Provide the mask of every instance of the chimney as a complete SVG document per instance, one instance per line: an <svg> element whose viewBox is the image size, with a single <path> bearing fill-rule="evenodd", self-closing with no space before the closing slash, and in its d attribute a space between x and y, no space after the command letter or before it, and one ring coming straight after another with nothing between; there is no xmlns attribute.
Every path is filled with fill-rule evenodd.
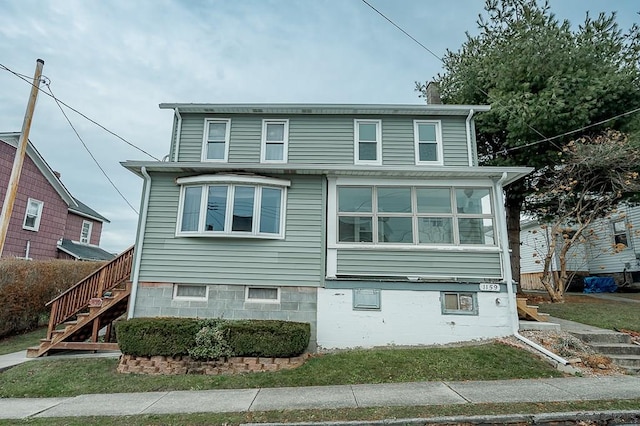
<svg viewBox="0 0 640 426"><path fill-rule="evenodd" d="M438 83L434 82L428 82L426 89L426 103L430 105L433 104L442 104L439 87Z"/></svg>

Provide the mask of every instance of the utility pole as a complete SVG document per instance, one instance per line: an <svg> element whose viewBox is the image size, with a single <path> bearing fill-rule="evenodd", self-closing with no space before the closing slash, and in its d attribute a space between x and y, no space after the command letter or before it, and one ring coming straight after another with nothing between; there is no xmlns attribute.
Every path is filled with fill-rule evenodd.
<svg viewBox="0 0 640 426"><path fill-rule="evenodd" d="M0 258L3 251L11 216L13 209L19 181L26 151L31 124L38 94L44 61L41 59L37 59L36 68L33 80L32 87L24 119L21 133L18 145L16 149L12 171L7 190L0 215Z"/></svg>

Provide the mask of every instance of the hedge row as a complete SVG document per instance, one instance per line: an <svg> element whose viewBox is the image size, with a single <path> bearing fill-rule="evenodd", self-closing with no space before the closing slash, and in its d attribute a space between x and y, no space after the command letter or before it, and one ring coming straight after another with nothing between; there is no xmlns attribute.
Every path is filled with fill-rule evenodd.
<svg viewBox="0 0 640 426"><path fill-rule="evenodd" d="M81 262L70 260L33 261L13 259L3 259L0 263L0 338L6 336L22 333L36 328L47 320L50 310L45 304L104 264L100 262Z"/></svg>
<svg viewBox="0 0 640 426"><path fill-rule="evenodd" d="M206 358L206 353L222 353L227 356L291 357L301 355L308 346L310 338L310 327L308 323L268 320L208 320L188 318L135 318L125 321L121 321L116 324L116 331L118 343L123 354L139 356L165 356L194 355L198 358ZM195 340L197 336L202 337L203 335L208 338ZM206 333L210 330L215 330L215 333ZM202 348L202 344L210 346Z"/></svg>

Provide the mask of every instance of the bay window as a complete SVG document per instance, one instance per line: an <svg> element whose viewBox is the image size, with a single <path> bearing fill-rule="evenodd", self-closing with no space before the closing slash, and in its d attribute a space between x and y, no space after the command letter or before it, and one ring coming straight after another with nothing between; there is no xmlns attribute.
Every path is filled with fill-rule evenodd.
<svg viewBox="0 0 640 426"><path fill-rule="evenodd" d="M381 186L337 186L338 211L337 216L337 243L428 245L494 245L494 221L491 205L491 193L490 188L462 187Z"/></svg>
<svg viewBox="0 0 640 426"><path fill-rule="evenodd" d="M285 192L289 182L284 180L256 177L228 176L206 176L190 178L181 178L176 181L182 185L179 210L177 236L236 236L271 238L282 238L284 234L284 214Z"/></svg>

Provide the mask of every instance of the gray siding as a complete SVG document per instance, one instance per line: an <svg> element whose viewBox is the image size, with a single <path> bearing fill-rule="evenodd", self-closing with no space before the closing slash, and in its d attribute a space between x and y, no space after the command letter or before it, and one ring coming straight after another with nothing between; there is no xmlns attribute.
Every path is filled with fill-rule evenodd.
<svg viewBox="0 0 640 426"><path fill-rule="evenodd" d="M324 220L322 177L295 177L288 191L285 239L279 240L212 237L175 237L175 231L179 199L179 186L175 184L176 175L161 175L153 174L148 213L140 270L140 281L212 284L258 284L284 286L318 286L322 284L323 268L322 224Z"/></svg>
<svg viewBox="0 0 640 426"><path fill-rule="evenodd" d="M427 119L441 120L444 152L444 162L446 166L468 166L465 117L435 117L385 116L381 117L325 116L301 116L282 117L253 115L249 116L221 116L217 117L231 119L229 158L229 163L259 163L260 159L262 118L281 119L289 118L289 139L288 162L292 164L354 164L354 118L382 120L383 165L415 165L413 119ZM217 116L201 114L183 114L179 161L200 161L203 141L204 118Z"/></svg>
<svg viewBox="0 0 640 426"><path fill-rule="evenodd" d="M602 219L595 222L590 228L596 234L592 237L588 237L589 272L595 275L609 273L622 272L628 262L629 265L628 270L635 271L640 270L640 264L636 257L636 253L640 253L640 236L636 230L640 228L640 207L619 207L619 213L626 214L627 220L631 227L628 231L628 235L630 239L628 247L618 252L613 251L614 240L612 224L612 220L608 219ZM589 235L587 230L584 235Z"/></svg>
<svg viewBox="0 0 640 426"><path fill-rule="evenodd" d="M496 252L446 252L407 250L373 250L351 249L338 249L338 275L361 275L366 274L370 276L423 276L449 278L501 278L501 271L500 254Z"/></svg>

